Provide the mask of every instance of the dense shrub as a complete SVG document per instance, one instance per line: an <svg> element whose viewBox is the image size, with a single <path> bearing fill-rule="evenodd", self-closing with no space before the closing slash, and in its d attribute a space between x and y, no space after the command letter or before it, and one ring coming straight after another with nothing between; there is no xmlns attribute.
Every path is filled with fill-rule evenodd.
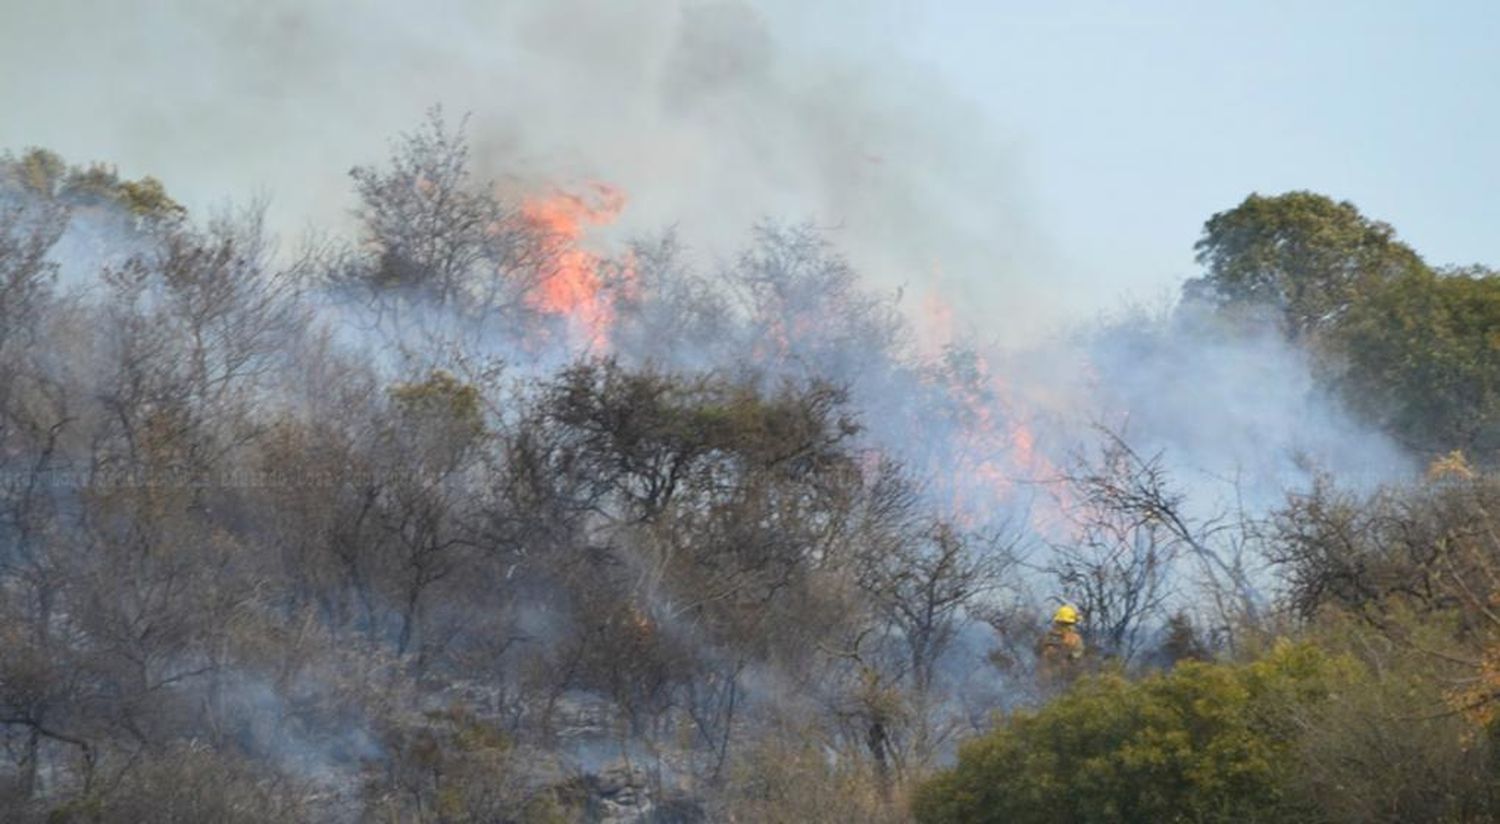
<svg viewBox="0 0 1500 824"><path fill-rule="evenodd" d="M1352 664L1346 659L1329 658L1312 646L1283 644L1262 660L1246 665L1185 662L1170 672L1133 682L1115 673L1083 680L1066 694L1040 709L1021 711L1003 719L994 731L963 746L956 766L919 788L912 809L920 822L1129 822L1306 820L1307 814L1283 789L1293 762L1293 722L1296 709L1328 700Z"/></svg>

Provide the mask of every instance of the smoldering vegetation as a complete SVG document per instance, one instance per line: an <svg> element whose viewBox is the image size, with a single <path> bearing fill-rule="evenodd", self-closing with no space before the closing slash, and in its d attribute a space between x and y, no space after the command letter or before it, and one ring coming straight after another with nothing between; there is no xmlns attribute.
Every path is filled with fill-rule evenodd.
<svg viewBox="0 0 1500 824"><path fill-rule="evenodd" d="M671 231L612 248L590 246L587 230L622 207L611 187L523 191L475 177L463 134L435 112L381 162L353 170L358 234L288 248L270 239L255 208L189 217L159 185L32 151L0 163L0 712L4 805L14 820L778 821L904 820L910 789L953 758L958 739L988 730L993 712L1037 705L1059 688L1036 674L1035 645L1056 603L1078 603L1096 666L1142 673L1188 658L1238 655L1334 594L1368 606L1366 569L1317 552L1308 532L1342 528L1311 508L1342 477L1349 496L1405 480L1430 453L1394 443L1376 406L1354 412L1320 356L1278 328L1204 300L1108 320L1025 349L993 349L869 286L819 231L766 223L749 232L742 255L707 261Z"/></svg>

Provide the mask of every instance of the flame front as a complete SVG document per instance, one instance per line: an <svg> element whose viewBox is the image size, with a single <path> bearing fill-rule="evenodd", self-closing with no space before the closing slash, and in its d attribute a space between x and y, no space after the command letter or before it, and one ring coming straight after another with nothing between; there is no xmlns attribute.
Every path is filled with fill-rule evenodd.
<svg viewBox="0 0 1500 824"><path fill-rule="evenodd" d="M947 476L951 510L961 523L982 521L984 514L1014 498L1018 481L1045 493L1029 507L1032 526L1044 534L1059 534L1066 529L1062 512L1069 506L1067 487L1057 466L1038 448L1036 435L1030 427L1027 398L991 366L989 359L976 350L957 348L953 306L936 293L928 292L919 307L918 346L925 360L934 365L931 376L951 404L954 453L942 456L943 466L935 468L941 477Z"/></svg>
<svg viewBox="0 0 1500 824"><path fill-rule="evenodd" d="M543 313L564 317L586 342L591 352L608 349L611 329L616 315L604 258L580 245L588 227L608 225L617 219L626 202L625 193L608 184L592 181L583 193L557 190L546 196L525 199L521 207L521 218L539 237L547 264L541 280L530 292L527 299L532 308ZM615 278L627 285L634 275L629 264L619 267Z"/></svg>
<svg viewBox="0 0 1500 824"><path fill-rule="evenodd" d="M941 399L952 434L931 453L916 460L934 470L951 515L962 523L978 523L1016 499L1018 482L1044 491L1047 497L1028 506L1033 526L1048 534L1059 531L1067 496L1057 468L1039 448L1031 428L1027 399L996 371L981 352L958 345L954 308L934 290L926 293L918 309L916 352L931 385ZM623 191L607 184L594 181L577 190L553 189L549 194L523 199L519 216L541 246L541 278L526 294L530 309L566 322L570 340L593 353L611 352L613 327L624 306L620 301L639 287L631 257L610 260L584 246L589 229L612 224L627 203ZM838 300L811 309L774 291L764 297L757 319L760 328L747 354L760 366L783 365L804 342L815 344L828 325L822 312L839 310ZM918 428L932 424L930 418L911 422ZM919 417L935 410L912 408Z"/></svg>

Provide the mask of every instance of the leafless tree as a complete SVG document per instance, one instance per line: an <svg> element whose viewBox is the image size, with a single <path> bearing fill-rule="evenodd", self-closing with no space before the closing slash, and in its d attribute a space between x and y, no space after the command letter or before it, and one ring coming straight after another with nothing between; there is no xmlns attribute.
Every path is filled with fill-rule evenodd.
<svg viewBox="0 0 1500 824"><path fill-rule="evenodd" d="M1134 652L1139 646L1141 624L1165 603L1171 565L1179 557L1191 558L1203 578L1216 613L1226 626L1257 622L1265 600L1252 575L1252 531L1245 519L1216 514L1201 518L1191 514L1186 496L1175 487L1160 453L1148 456L1138 453L1120 433L1100 427L1102 443L1097 459L1080 459L1065 480L1074 491L1079 518L1080 539L1064 547L1056 573L1101 614L1089 616L1091 631L1116 650Z"/></svg>

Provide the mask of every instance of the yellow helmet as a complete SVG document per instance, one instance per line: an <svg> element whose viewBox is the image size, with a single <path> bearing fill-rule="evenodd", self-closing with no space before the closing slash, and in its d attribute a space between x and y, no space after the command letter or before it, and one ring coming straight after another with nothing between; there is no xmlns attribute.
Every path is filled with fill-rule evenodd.
<svg viewBox="0 0 1500 824"><path fill-rule="evenodd" d="M1073 625L1078 623L1079 617L1077 609L1073 606L1068 604L1064 604L1057 609L1053 616L1053 622L1058 624Z"/></svg>

